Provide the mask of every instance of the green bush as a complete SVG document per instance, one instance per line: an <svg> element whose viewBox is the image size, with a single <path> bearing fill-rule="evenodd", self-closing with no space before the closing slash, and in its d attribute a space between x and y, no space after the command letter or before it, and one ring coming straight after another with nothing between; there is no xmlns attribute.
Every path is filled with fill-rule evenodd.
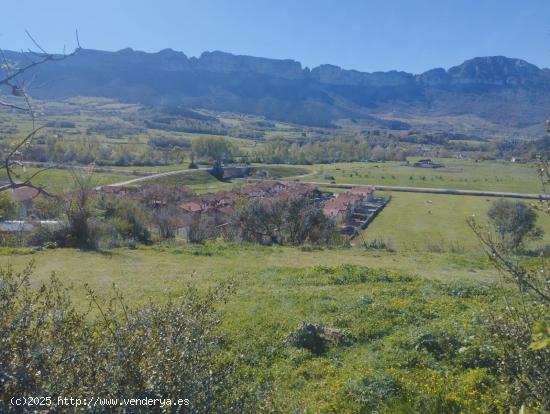
<svg viewBox="0 0 550 414"><path fill-rule="evenodd" d="M393 375L386 372L379 372L377 371L359 380L351 381L346 384L346 391L349 397L357 403L360 413L379 413L384 411L384 407L391 401L402 397L402 392L400 383Z"/></svg>
<svg viewBox="0 0 550 414"><path fill-rule="evenodd" d="M0 219L14 219L17 214L17 205L14 199L8 192L9 191L5 191L0 194Z"/></svg>
<svg viewBox="0 0 550 414"><path fill-rule="evenodd" d="M169 299L163 306L151 303L138 307L131 307L116 289L113 299L105 304L89 289L90 310L82 312L74 306L70 296L55 276L38 290L32 289L30 281L33 269L32 264L19 275L10 268L0 269L0 412L8 412L14 408L9 406L11 397L52 397L52 405L47 411L70 411L74 409L57 407L57 396L124 398L188 399L191 406L171 408L166 412L212 413L217 412L232 413L256 412L259 404L264 404L265 396L255 385L239 355L228 350L227 343L218 329L222 319L217 307L235 290L232 283L223 284L203 295L190 285L179 300Z"/></svg>
<svg viewBox="0 0 550 414"><path fill-rule="evenodd" d="M420 335L416 341L415 348L418 351L424 351L438 358L453 356L462 344L453 333L445 331L438 331L436 332L431 332Z"/></svg>

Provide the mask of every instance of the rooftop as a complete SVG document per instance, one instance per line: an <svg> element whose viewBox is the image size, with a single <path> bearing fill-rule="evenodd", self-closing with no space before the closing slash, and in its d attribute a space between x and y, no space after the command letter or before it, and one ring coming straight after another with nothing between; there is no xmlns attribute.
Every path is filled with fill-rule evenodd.
<svg viewBox="0 0 550 414"><path fill-rule="evenodd" d="M27 186L21 186L23 187L18 187L12 190L13 195L16 200L20 202L22 202L34 199L36 197L40 194L40 191L35 188Z"/></svg>

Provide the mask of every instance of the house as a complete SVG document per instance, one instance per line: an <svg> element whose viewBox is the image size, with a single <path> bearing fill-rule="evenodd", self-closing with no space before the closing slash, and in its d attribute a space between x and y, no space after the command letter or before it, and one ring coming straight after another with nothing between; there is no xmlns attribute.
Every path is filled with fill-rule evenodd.
<svg viewBox="0 0 550 414"><path fill-rule="evenodd" d="M418 161L413 164L413 167L424 168L439 168L443 167L443 164L433 162L431 159L423 159Z"/></svg>
<svg viewBox="0 0 550 414"><path fill-rule="evenodd" d="M242 178L249 175L251 170L250 167L224 167L223 170L223 180L229 180L238 178Z"/></svg>
<svg viewBox="0 0 550 414"><path fill-rule="evenodd" d="M351 219L354 213L361 208L368 202L374 200L374 188L370 186L365 186L363 187L355 187L327 201L323 207L323 211L326 216L335 220L338 225L346 225Z"/></svg>
<svg viewBox="0 0 550 414"><path fill-rule="evenodd" d="M35 188L27 186L22 186L16 188L12 190L13 197L14 197L18 204L17 219L20 220L24 220L28 216L32 215L33 205L33 201L41 192Z"/></svg>
<svg viewBox="0 0 550 414"><path fill-rule="evenodd" d="M374 187L372 186L363 186L359 187L353 187L353 188L349 190L349 193L361 196L367 199L367 201L373 201L375 197Z"/></svg>

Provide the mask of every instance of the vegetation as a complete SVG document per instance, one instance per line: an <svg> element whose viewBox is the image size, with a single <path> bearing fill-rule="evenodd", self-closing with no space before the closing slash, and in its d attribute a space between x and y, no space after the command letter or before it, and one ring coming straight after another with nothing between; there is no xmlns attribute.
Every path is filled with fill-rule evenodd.
<svg viewBox="0 0 550 414"><path fill-rule="evenodd" d="M529 236L533 238L542 237L542 230L536 227L536 223L537 215L528 205L522 202L512 202L508 200L500 199L491 206L488 211L488 216L494 228L499 240L502 249L507 250L514 250L520 247L525 237Z"/></svg>
<svg viewBox="0 0 550 414"><path fill-rule="evenodd" d="M93 312L82 312L75 308L71 298L55 276L38 290L30 290L31 265L21 273L16 273L10 268L0 270L0 345L0 410L7 412L14 408L10 403L12 397L32 397L35 405L55 411L66 411L75 409L59 403L58 397L91 398L117 399L113 406L123 405L123 399L157 399L165 404L169 412L209 413L214 412L253 412L266 403L254 391L254 382L248 379L240 356L228 350L219 328L220 318L218 307L234 289L228 282L202 296L190 285L180 298L173 298L163 305L151 304L137 308L128 304L116 289L114 299L106 304L89 289L88 299ZM114 408L102 406L102 411Z"/></svg>
<svg viewBox="0 0 550 414"><path fill-rule="evenodd" d="M193 153L199 157L213 162L219 164L225 161L231 161L238 152L237 147L232 143L226 139L219 137L202 137L194 140L192 146Z"/></svg>
<svg viewBox="0 0 550 414"><path fill-rule="evenodd" d="M34 184L66 193L63 197L36 199L33 210L36 218L61 220L61 228L38 227L26 240L39 249L3 248L0 262L24 266L32 255L39 264L35 275L32 266L18 273L8 266L0 270L0 400L9 401L9 396L106 395L112 398L189 398L189 412L401 412L490 413L549 410L548 274L543 259L530 256L549 254L542 229L550 229L550 218L525 204L502 199L491 205L488 199L440 195L398 194L374 222L346 249L334 223L325 217L319 206L300 196L274 200L242 201L224 227L201 219L189 227L188 240L199 244L181 245L175 234L179 224L174 205L193 191L200 193L239 185L220 181L203 170L163 177L141 185L139 198L96 195L93 186L132 178L132 171L180 169L189 160L189 169L199 168L199 162L213 164L216 178L222 178L222 165L240 160L253 165L252 176L266 178L308 175L311 181L527 192L540 192L531 164L517 164L502 159L533 160L533 154L547 150L544 141L506 141L486 135L421 131L412 128L418 119L369 118L374 126L355 120L341 120L338 126L317 123L318 127L305 127L249 116L193 110L177 106L153 109L101 99L81 98L53 103L37 102L37 112L47 107L50 118L43 129L35 130L34 121L7 111L0 112L1 152L17 158L6 177L13 185L32 176ZM80 180L77 167L91 163L107 165L96 184ZM16 204L2 193L0 212L4 218L14 216ZM76 285L73 300L56 276L47 281L51 270L62 270L59 278ZM51 163L76 164L75 171L37 168ZM441 168L420 169L413 162L431 157ZM469 228L473 229L489 256L480 256ZM489 217L490 227L483 227L465 216ZM15 154L14 143L32 141ZM110 301L108 285L120 282ZM504 283L496 284L498 270L506 275Z"/></svg>
<svg viewBox="0 0 550 414"><path fill-rule="evenodd" d="M499 352L489 345L476 319L491 300L494 288L491 284L463 281L436 282L397 272L358 266L344 265L335 267L319 266L300 268L267 268L263 266L243 277L232 301L211 309L208 300L202 301L202 294L179 285L187 311L182 313L178 302L167 298L158 290L154 300L164 304L140 306L138 310L117 295L112 312L103 305L102 296L92 297L104 312L106 320L95 310L85 323L78 307L72 312L54 312L60 308L50 287L35 295L14 294L3 299L15 304L7 321L16 322L20 310L33 308L28 320L41 317L43 328L33 344L53 341L53 328L70 332L70 336L56 335L64 344L80 342L83 334L98 333L80 349L105 350L111 357L98 361L93 384L95 393L115 395L141 395L140 382L125 380L134 375L144 378L149 366L163 366L167 377L159 377L159 387L164 383L186 388L191 382L178 375L193 368L199 377L204 371L204 361L211 361L213 377L206 387L189 395L194 412L202 412L203 393L225 389L212 399L212 404L226 404L238 397L254 408L254 396L271 402L274 411L339 412L465 412L501 412L507 407L508 399L496 376ZM51 363L63 360L64 347L54 342L53 352L45 358L26 360L34 370L43 372L31 384L46 384L50 381L59 392L77 391L82 381L69 381L77 367L83 381L91 375L88 370L91 364L49 367ZM198 346L203 343L209 345L185 354L183 362L170 357L180 342L159 342L160 335L169 335L176 326L184 334L193 330ZM298 345L295 333L303 326L312 326L326 338L320 353ZM226 255L225 250L209 244L194 251L200 256L206 254L210 263ZM135 323L141 324L146 314L151 327L149 336L135 335ZM243 390L258 387L257 377L270 378L270 386L252 394ZM201 333L225 338L221 349L216 340L200 341ZM216 309L223 311L223 321L218 328L207 323L220 318L211 313ZM3 355L15 368L19 362L19 353L9 353ZM50 320L56 314L72 315L70 320ZM163 348L164 357L158 359L156 352L137 352ZM3 335L4 340L10 347L17 336ZM245 350L244 355L228 366L235 353ZM13 272L4 271L3 280L15 279ZM111 326L121 344L112 343L113 333L105 326ZM84 352L77 358L94 358L95 353ZM158 364L150 365L148 355L153 355ZM187 317L197 308L197 319ZM178 361L180 371L171 371ZM67 375L52 375L62 369ZM123 304L130 315L127 323ZM130 363L133 369L120 370ZM250 249L247 257L258 253ZM27 392L36 391L29 385ZM164 388L154 388L162 394Z"/></svg>
<svg viewBox="0 0 550 414"><path fill-rule="evenodd" d="M369 159L380 161L387 161L391 160L400 161L406 160L407 152L400 147L394 144L389 146L377 140L368 139L362 140L349 140L345 141L339 140L328 140L318 141L313 143L309 142L289 142L280 139L276 139L267 142L263 147L256 152L255 157L256 162L273 163L306 164L363 161Z"/></svg>
<svg viewBox="0 0 550 414"><path fill-rule="evenodd" d="M3 219L11 219L15 218L17 211L17 205L15 201L11 195L7 192L2 192L4 193L0 193L0 217Z"/></svg>
<svg viewBox="0 0 550 414"><path fill-rule="evenodd" d="M342 242L334 222L325 216L321 208L306 197L302 196L295 196L287 198L265 201L254 199L243 202L237 209L230 221L229 238L238 241L253 242L263 244L292 245L296 246L305 244L316 245L334 245Z"/></svg>
<svg viewBox="0 0 550 414"><path fill-rule="evenodd" d="M548 271L545 261L540 259L533 263L527 263L521 260L515 260L507 254L509 245L502 243L502 236L498 235L498 239L494 238L492 232L470 218L469 224L481 242L493 264L500 271L505 283L515 287L515 292L511 292L507 287L498 292L498 302L488 310L484 323L494 342L496 348L500 350L499 372L507 381L506 393L514 395L515 403L511 403L512 407L521 411L530 410L537 412L547 412L550 408L550 399L547 392L550 386L550 342L547 328L550 312L550 295ZM516 229L520 232L526 227L520 223Z"/></svg>

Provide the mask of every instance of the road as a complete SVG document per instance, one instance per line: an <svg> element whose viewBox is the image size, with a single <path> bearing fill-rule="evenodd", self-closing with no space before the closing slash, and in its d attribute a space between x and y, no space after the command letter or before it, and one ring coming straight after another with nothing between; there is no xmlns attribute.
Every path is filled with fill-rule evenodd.
<svg viewBox="0 0 550 414"><path fill-rule="evenodd" d="M99 190L103 187L115 187L132 185L134 184L169 176L187 174L185 173L204 172L208 171L212 168L208 167L203 168L191 169L184 170L180 170L158 173L132 179L115 183L105 185L97 187L96 190Z"/></svg>
<svg viewBox="0 0 550 414"><path fill-rule="evenodd" d="M369 185L380 191L401 192L409 192L435 194L460 195L474 196L497 197L503 197L525 199L546 200L550 199L550 195L530 193L505 192L477 190L453 189L430 188L414 187L399 186L375 185ZM337 183L315 182L297 180L296 182L324 187L349 189L353 187L365 187L368 185L363 185L342 183L336 184Z"/></svg>

